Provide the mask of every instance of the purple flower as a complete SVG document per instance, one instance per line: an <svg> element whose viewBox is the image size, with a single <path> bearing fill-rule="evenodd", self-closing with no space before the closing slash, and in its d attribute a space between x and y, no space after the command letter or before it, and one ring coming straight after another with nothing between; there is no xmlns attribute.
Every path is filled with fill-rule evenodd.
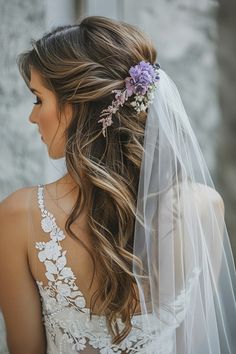
<svg viewBox="0 0 236 354"><path fill-rule="evenodd" d="M135 85L134 81L131 77L127 77L125 80L126 89L127 95L128 97L132 96L135 92Z"/></svg>
<svg viewBox="0 0 236 354"><path fill-rule="evenodd" d="M112 93L115 93L115 97L112 102L112 104L102 111L100 115L101 118L98 122L103 124L102 131L105 138L106 134L106 128L113 123L112 119L112 115L118 111L120 106L123 106L130 96L134 95L134 100L130 103L138 113L146 110L148 106L152 101L153 96L153 92L156 87L156 83L159 79L158 70L161 66L157 63L153 65L149 62L141 61L136 65L131 67L129 71L130 76L125 78L125 88L122 90L113 90Z"/></svg>
<svg viewBox="0 0 236 354"><path fill-rule="evenodd" d="M115 101L116 101L118 106L121 105L123 105L125 102L127 98L127 94L126 91L116 90L111 91L114 93L115 93Z"/></svg>
<svg viewBox="0 0 236 354"><path fill-rule="evenodd" d="M126 78L125 82L126 84L126 88L128 96L131 96L132 94L145 95L148 90L149 86L155 83L158 79L157 74L154 68L150 63L143 61L140 62L140 63L136 65L131 67L129 71L130 77Z"/></svg>

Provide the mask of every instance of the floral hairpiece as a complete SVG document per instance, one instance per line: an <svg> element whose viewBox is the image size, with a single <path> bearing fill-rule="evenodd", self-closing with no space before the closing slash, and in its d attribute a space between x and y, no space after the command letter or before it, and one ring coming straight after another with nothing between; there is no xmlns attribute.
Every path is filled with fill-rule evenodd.
<svg viewBox="0 0 236 354"><path fill-rule="evenodd" d="M160 64L157 63L153 65L148 62L140 61L137 65L133 66L129 69L130 76L125 79L125 89L121 90L113 90L112 93L115 93L115 98L109 106L101 112L100 116L101 118L98 122L103 124L102 131L105 138L106 136L106 128L113 123L112 119L112 115L116 113L120 106L123 106L125 102L130 97L134 95L134 100L130 102L130 103L139 114L142 111L146 111L149 104L152 103L154 96L154 91L157 86L157 82L159 81L159 76L158 69L160 68Z"/></svg>

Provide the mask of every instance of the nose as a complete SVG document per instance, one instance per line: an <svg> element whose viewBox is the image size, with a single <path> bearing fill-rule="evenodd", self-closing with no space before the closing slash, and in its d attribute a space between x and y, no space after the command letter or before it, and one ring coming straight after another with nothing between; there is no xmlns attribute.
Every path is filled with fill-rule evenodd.
<svg viewBox="0 0 236 354"><path fill-rule="evenodd" d="M29 116L29 121L34 124L38 123L37 122L35 118L36 118L34 114L33 109Z"/></svg>

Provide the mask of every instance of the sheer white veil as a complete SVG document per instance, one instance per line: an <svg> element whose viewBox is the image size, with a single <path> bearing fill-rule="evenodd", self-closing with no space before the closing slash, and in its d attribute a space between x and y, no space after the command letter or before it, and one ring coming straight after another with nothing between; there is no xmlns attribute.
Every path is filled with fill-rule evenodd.
<svg viewBox="0 0 236 354"><path fill-rule="evenodd" d="M220 194L216 191L204 159L181 100L177 87L164 70L159 69L160 78L153 102L149 107L145 130L144 148L138 189L133 252L142 262L142 267L133 259L133 269L140 296L143 325L152 332L152 341L145 352L159 354L217 354L236 353L236 276L234 260L224 219L224 203Z"/></svg>

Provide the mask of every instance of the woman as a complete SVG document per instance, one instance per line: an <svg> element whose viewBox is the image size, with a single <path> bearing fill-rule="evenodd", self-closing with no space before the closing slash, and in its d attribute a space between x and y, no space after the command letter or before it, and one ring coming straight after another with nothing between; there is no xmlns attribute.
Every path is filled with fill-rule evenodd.
<svg viewBox="0 0 236 354"><path fill-rule="evenodd" d="M11 353L110 353L233 353L235 346L233 335L236 315L235 300L235 270L229 241L224 222L224 203L219 193L215 190L176 88L174 84L156 61L157 53L151 42L137 29L127 24L101 17L87 17L78 25L59 27L34 42L31 50L20 55L18 61L20 71L30 89L37 97L29 120L36 125L51 158L55 159L65 156L67 172L61 179L49 184L20 189L4 200L0 207L1 237L1 283L0 302L6 324L8 345Z"/></svg>

